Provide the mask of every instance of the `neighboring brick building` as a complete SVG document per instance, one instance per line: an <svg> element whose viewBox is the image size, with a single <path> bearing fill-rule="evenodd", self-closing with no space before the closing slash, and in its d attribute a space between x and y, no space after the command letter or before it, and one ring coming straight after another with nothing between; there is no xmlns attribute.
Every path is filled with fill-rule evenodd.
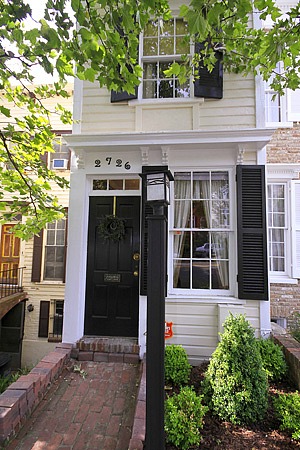
<svg viewBox="0 0 300 450"><path fill-rule="evenodd" d="M299 179L300 167L300 127L299 122L295 122L288 128L279 128L275 133L267 148L269 208L269 240L270 278L271 320L278 322L281 326L290 327L294 312L300 313L300 225L300 183ZM282 216L282 222L274 225L274 215ZM274 207L277 202L278 207L276 212ZM293 99L298 96L297 90ZM277 188L277 194L273 190Z"/></svg>

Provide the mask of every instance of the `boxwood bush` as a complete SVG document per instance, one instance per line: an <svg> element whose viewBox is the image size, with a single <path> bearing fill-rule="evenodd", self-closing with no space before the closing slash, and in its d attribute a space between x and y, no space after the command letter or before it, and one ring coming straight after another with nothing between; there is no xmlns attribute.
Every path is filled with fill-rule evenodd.
<svg viewBox="0 0 300 450"><path fill-rule="evenodd" d="M262 360L263 367L267 374L269 381L280 381L284 377L287 372L287 366L283 351L282 350L279 345L275 344L275 342L269 338L265 339L258 339L257 342L258 347Z"/></svg>
<svg viewBox="0 0 300 450"><path fill-rule="evenodd" d="M268 403L268 389L267 376L262 364L262 360L258 348L254 332L254 330L243 315L233 316L231 313L224 323L224 332L220 335L221 339L212 357L205 375L203 383L203 391L205 396L205 400L212 412L223 420L229 421L235 424L249 424L254 423L263 418L267 409Z"/></svg>
<svg viewBox="0 0 300 450"><path fill-rule="evenodd" d="M296 393L280 394L273 399L273 403L276 416L281 423L280 428L291 432L294 439L300 440L300 396L298 391L294 392Z"/></svg>
<svg viewBox="0 0 300 450"><path fill-rule="evenodd" d="M192 387L186 386L180 389L179 394L175 394L167 399L165 403L165 423L166 441L182 450L188 450L191 446L200 444L201 437L200 430L203 426L203 418L208 408L202 404L202 397L197 395Z"/></svg>
<svg viewBox="0 0 300 450"><path fill-rule="evenodd" d="M191 369L191 365L189 364L187 354L185 349L180 345L176 345L172 344L165 347L165 382L180 386L188 383Z"/></svg>

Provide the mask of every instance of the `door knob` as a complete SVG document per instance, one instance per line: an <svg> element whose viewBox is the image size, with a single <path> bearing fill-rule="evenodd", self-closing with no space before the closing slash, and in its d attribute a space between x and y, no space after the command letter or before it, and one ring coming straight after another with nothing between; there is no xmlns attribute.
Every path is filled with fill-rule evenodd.
<svg viewBox="0 0 300 450"><path fill-rule="evenodd" d="M140 258L140 254L138 253L134 253L133 256L133 260L138 261Z"/></svg>
<svg viewBox="0 0 300 450"><path fill-rule="evenodd" d="M133 275L136 277L138 277L139 273L137 270L133 272Z"/></svg>

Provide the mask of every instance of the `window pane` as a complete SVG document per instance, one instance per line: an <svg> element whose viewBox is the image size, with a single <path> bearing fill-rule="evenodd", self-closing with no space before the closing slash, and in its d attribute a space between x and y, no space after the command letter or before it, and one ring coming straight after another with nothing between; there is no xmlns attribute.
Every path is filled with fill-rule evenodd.
<svg viewBox="0 0 300 450"><path fill-rule="evenodd" d="M157 71L158 65L155 61L155 63L145 63L144 66L144 73L143 75L144 79L150 79L157 78Z"/></svg>
<svg viewBox="0 0 300 450"><path fill-rule="evenodd" d="M157 90L156 92L157 85L156 81L145 81L143 84L143 98L157 98Z"/></svg>
<svg viewBox="0 0 300 450"><path fill-rule="evenodd" d="M175 288L182 288L189 289L190 287L190 261L182 260L175 260L174 263L174 269L173 284Z"/></svg>
<svg viewBox="0 0 300 450"><path fill-rule="evenodd" d="M55 247L46 247L45 252L45 258L46 262L55 262Z"/></svg>
<svg viewBox="0 0 300 450"><path fill-rule="evenodd" d="M156 38L144 38L144 42L143 46L144 56L153 56L158 55L158 42Z"/></svg>
<svg viewBox="0 0 300 450"><path fill-rule="evenodd" d="M125 190L139 190L140 184L140 180L136 179L128 179L130 180L125 179Z"/></svg>
<svg viewBox="0 0 300 450"><path fill-rule="evenodd" d="M146 25L144 31L144 36L158 36L158 22L156 21L149 21Z"/></svg>
<svg viewBox="0 0 300 450"><path fill-rule="evenodd" d="M176 40L176 49L175 53L178 54L188 54L190 50L190 46L189 42L185 36L181 37L177 37Z"/></svg>
<svg viewBox="0 0 300 450"><path fill-rule="evenodd" d="M55 230L47 230L47 245L55 245Z"/></svg>
<svg viewBox="0 0 300 450"><path fill-rule="evenodd" d="M174 257L177 258L190 258L191 254L190 243L190 239L191 237L190 232L179 232L174 235Z"/></svg>
<svg viewBox="0 0 300 450"><path fill-rule="evenodd" d="M181 19L177 19L175 24L176 26L176 35L187 35L188 31L188 23Z"/></svg>
<svg viewBox="0 0 300 450"><path fill-rule="evenodd" d="M208 289L210 288L209 283L210 273L209 275L210 269L210 265L209 261L193 261L192 274L192 280L193 278L192 285L193 289Z"/></svg>
<svg viewBox="0 0 300 450"><path fill-rule="evenodd" d="M161 80L159 83L159 98L172 98L173 96L173 80Z"/></svg>
<svg viewBox="0 0 300 450"><path fill-rule="evenodd" d="M191 174L190 172L186 172L178 173L180 172L175 172L174 177L174 193L175 199L190 199L191 197Z"/></svg>
<svg viewBox="0 0 300 450"><path fill-rule="evenodd" d="M193 223L192 227L195 228L208 228L209 226L209 202L207 201L193 201L193 218L192 216Z"/></svg>
<svg viewBox="0 0 300 450"><path fill-rule="evenodd" d="M212 273L212 289L229 289L228 273L228 261L212 261L212 265L211 269Z"/></svg>
<svg viewBox="0 0 300 450"><path fill-rule="evenodd" d="M173 36L174 34L174 19L171 19L171 20L160 22L161 25L160 30L160 35L163 36Z"/></svg>
<svg viewBox="0 0 300 450"><path fill-rule="evenodd" d="M211 216L212 228L225 228L229 227L229 202L225 201L212 201L211 204Z"/></svg>
<svg viewBox="0 0 300 450"><path fill-rule="evenodd" d="M162 37L160 40L160 46L159 51L160 55L172 55L175 53L174 50L174 37Z"/></svg>
<svg viewBox="0 0 300 450"><path fill-rule="evenodd" d="M210 197L210 176L209 172L197 172L193 174L193 198L198 199L209 199Z"/></svg>
<svg viewBox="0 0 300 450"><path fill-rule="evenodd" d="M285 225L285 214L276 213L276 215L274 212L273 219L273 226L276 227L284 227Z"/></svg>
<svg viewBox="0 0 300 450"><path fill-rule="evenodd" d="M196 258L208 258L209 256L209 233L207 232L193 232L193 257Z"/></svg>
<svg viewBox="0 0 300 450"><path fill-rule="evenodd" d="M107 190L107 180L93 180L93 190Z"/></svg>
<svg viewBox="0 0 300 450"><path fill-rule="evenodd" d="M229 186L228 173L226 172L216 172L211 174L211 198L214 199L228 199L229 197Z"/></svg>
<svg viewBox="0 0 300 450"><path fill-rule="evenodd" d="M186 98L190 97L190 83L187 81L186 83L182 84L181 85L177 79L175 81L175 97L180 98Z"/></svg>
<svg viewBox="0 0 300 450"><path fill-rule="evenodd" d="M175 201L175 208L174 227L177 228L190 228L190 227L191 205L189 200L181 200L179 201Z"/></svg>
<svg viewBox="0 0 300 450"><path fill-rule="evenodd" d="M109 180L109 190L123 190L123 180Z"/></svg>

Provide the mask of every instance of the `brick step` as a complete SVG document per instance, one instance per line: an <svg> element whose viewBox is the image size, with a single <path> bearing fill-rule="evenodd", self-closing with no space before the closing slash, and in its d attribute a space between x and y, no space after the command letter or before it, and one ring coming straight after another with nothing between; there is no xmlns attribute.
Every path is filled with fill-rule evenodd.
<svg viewBox="0 0 300 450"><path fill-rule="evenodd" d="M72 349L71 357L76 359L79 361L112 362L116 362L135 363L139 362L139 351L140 349L136 338L110 337L88 336L84 336L76 343L76 347Z"/></svg>

